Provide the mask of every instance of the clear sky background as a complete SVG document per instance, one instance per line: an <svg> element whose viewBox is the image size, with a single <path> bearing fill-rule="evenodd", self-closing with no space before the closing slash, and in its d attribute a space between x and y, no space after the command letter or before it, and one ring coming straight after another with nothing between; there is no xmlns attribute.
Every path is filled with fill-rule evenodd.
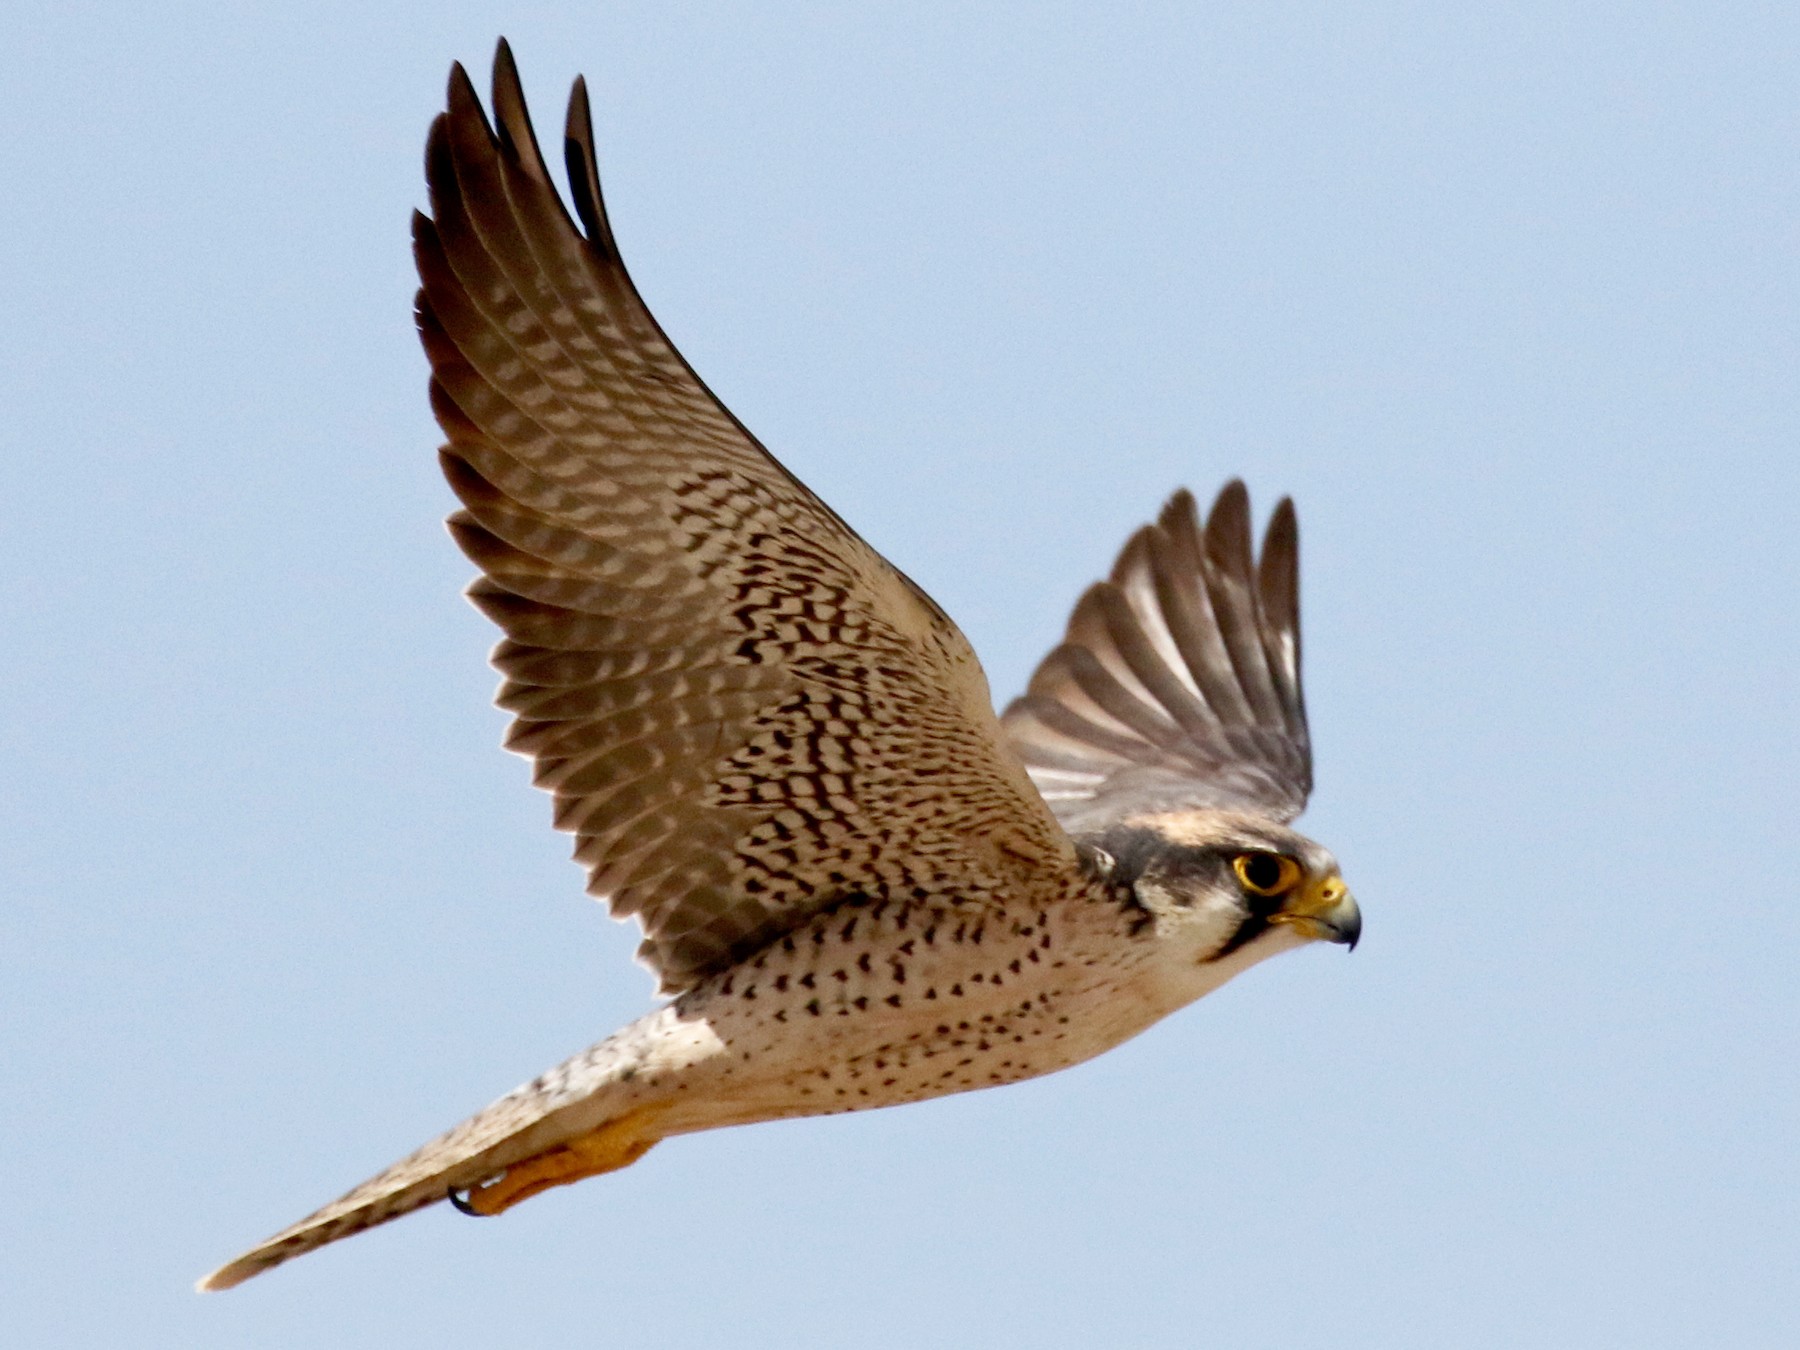
<svg viewBox="0 0 1800 1350"><path fill-rule="evenodd" d="M3 720L0 724L0 1289L10 1345L175 1348L573 1346L1784 1347L1800 1344L1800 894L1796 890L1800 357L1800 20L1791 6L1663 3L1058 5L90 4L14 0L0 57L0 401ZM636 1167L477 1223L441 1207L204 1299L193 1279L653 1003L628 931L591 904L522 762L499 751L487 624L457 596L472 570L448 541L412 305L407 213L424 202L419 151L452 58L485 72L498 33L513 38L540 125L555 128L570 77L587 72L618 238L648 300L702 375L786 463L961 621L1004 700L1057 636L1072 600L1172 488L1246 476L1260 509L1297 497L1318 792L1303 826L1337 851L1367 914L1364 946L1286 955L1094 1064L1035 1083L897 1110L674 1140Z"/></svg>

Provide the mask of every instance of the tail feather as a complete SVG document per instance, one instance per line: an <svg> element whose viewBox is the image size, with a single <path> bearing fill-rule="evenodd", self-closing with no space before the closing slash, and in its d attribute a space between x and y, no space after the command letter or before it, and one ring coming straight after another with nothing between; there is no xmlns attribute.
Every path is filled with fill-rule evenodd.
<svg viewBox="0 0 1800 1350"><path fill-rule="evenodd" d="M467 1189L545 1146L548 1131L532 1128L547 1122L544 1094L538 1082L519 1088L339 1198L204 1277L196 1286L201 1292L230 1288L294 1257L446 1199L454 1191Z"/></svg>
<svg viewBox="0 0 1800 1350"><path fill-rule="evenodd" d="M719 1053L720 1043L704 1020L685 1018L679 1005L666 1005L521 1086L338 1199L206 1276L196 1286L201 1292L230 1288L294 1257L479 1186L505 1170L593 1131L657 1095L638 1076L647 1063L674 1072ZM655 1138L635 1138L617 1143L632 1160Z"/></svg>
<svg viewBox="0 0 1800 1350"><path fill-rule="evenodd" d="M292 1258L438 1202L597 1125L607 1117L607 1089L628 1081L646 1046L654 1042L674 1013L666 1008L626 1028L519 1087L371 1179L203 1278L196 1287L202 1292L230 1288Z"/></svg>

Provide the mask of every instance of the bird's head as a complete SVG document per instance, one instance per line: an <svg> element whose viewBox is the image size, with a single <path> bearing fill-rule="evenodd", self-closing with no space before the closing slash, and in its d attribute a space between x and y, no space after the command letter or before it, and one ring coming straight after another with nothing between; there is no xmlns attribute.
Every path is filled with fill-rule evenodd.
<svg viewBox="0 0 1800 1350"><path fill-rule="evenodd" d="M1157 935L1193 952L1201 963L1211 963L1253 948L1267 948L1266 955L1306 940L1323 940L1354 947L1361 933L1361 914L1332 854L1321 845L1267 818L1226 811L1186 811L1127 819L1091 842L1096 864L1113 882L1129 885L1139 904L1154 918Z"/></svg>

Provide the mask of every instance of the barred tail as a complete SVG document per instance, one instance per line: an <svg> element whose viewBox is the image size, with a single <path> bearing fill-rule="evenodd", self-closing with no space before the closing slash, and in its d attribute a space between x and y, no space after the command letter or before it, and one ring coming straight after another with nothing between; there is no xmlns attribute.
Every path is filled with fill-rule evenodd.
<svg viewBox="0 0 1800 1350"><path fill-rule="evenodd" d="M206 1276L197 1286L201 1292L229 1288L294 1257L450 1197L455 1192L474 1191L497 1174L595 1130L643 1100L644 1091L631 1083L647 1054L663 1043L695 1035L695 1028L684 1027L675 1008L667 1006L540 1075L338 1199ZM635 1141L647 1148L653 1137Z"/></svg>
<svg viewBox="0 0 1800 1350"><path fill-rule="evenodd" d="M226 1289L304 1253L446 1199L454 1191L466 1189L546 1145L545 1132L532 1128L546 1120L551 1103L537 1082L519 1088L356 1188L206 1276L196 1285L199 1291Z"/></svg>

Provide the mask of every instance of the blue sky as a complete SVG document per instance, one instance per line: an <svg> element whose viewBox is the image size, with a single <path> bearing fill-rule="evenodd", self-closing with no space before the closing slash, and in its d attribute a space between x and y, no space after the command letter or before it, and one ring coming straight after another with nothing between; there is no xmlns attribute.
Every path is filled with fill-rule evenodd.
<svg viewBox="0 0 1800 1350"><path fill-rule="evenodd" d="M0 657L0 1134L10 1146L0 1279L17 1344L201 1347L488 1345L1482 1347L1790 1346L1800 1340L1799 989L1792 853L1800 692L1796 16L1784 7L1665 4L1058 6L24 4L0 58L12 116L0 149L0 423L4 652ZM699 371L774 452L959 619L1004 700L1058 635L1070 602L1171 489L1246 477L1262 511L1290 492L1301 509L1308 691L1320 782L1304 826L1338 853L1367 917L1363 947L1284 956L1100 1061L1051 1079L915 1107L675 1140L624 1174L551 1194L489 1224L436 1209L204 1300L192 1279L653 1002L629 932L590 904L521 762L499 751L487 624L464 603L411 316L407 213L424 202L419 151L452 58L484 73L498 33L512 38L541 128L585 70L618 238L648 300Z"/></svg>

